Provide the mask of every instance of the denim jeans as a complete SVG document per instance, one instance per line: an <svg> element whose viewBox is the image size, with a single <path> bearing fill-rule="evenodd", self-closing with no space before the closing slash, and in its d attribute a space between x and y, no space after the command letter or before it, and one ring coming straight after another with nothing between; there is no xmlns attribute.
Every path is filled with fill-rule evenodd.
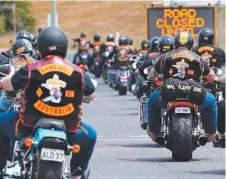
<svg viewBox="0 0 226 179"><path fill-rule="evenodd" d="M202 121L206 134L213 134L216 132L217 120L217 107L216 100L213 94L207 92L206 95L204 102L199 107ZM152 132L156 134L160 132L161 126L161 108L166 109L167 105L168 104L160 100L160 91L154 91L149 97L148 106L149 110L148 119L148 125L150 132Z"/></svg>
<svg viewBox="0 0 226 179"><path fill-rule="evenodd" d="M14 100L7 99L6 96L0 96L0 110L5 111L5 112L8 111L8 110L11 106L13 104ZM13 109L14 108L10 109L13 110Z"/></svg>
<svg viewBox="0 0 226 179"><path fill-rule="evenodd" d="M7 156L9 153L9 144L10 140L11 140L15 141L27 136L32 133L32 128L25 127L21 125L19 125L17 136L15 133L15 128L18 117L18 113L16 112L10 112L8 113L0 113L0 167L0 171L4 168L6 164ZM83 123L80 124L85 128L88 133L87 135L83 130L79 129L76 133L72 134L68 134L68 141L70 145L78 144L81 148L81 150L78 154L74 154L72 155L71 164L71 171L73 171L79 167L84 170L86 170L89 161L93 152L96 141L97 136L96 132L92 127L87 124Z"/></svg>

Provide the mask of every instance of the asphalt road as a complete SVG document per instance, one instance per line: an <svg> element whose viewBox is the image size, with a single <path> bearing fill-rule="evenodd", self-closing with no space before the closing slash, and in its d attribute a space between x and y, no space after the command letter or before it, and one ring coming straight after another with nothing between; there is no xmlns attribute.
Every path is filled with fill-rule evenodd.
<svg viewBox="0 0 226 179"><path fill-rule="evenodd" d="M211 144L198 148L193 154L193 160L189 162L176 162L171 159L171 152L165 148L159 146L152 141L140 127L138 115L138 104L135 97L130 93L126 96L119 96L117 92L110 88L102 82L102 79L98 79L99 83L96 91L97 101L84 105L84 112L83 121L92 125L98 131L98 139L94 153L90 162L91 174L90 179L197 179L221 179L225 178L225 154L224 149L218 148L213 148Z"/></svg>

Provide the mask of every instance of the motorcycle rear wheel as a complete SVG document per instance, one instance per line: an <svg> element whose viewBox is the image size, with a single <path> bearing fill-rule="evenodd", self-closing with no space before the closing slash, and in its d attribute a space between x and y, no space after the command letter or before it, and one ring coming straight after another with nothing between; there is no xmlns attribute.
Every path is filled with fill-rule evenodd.
<svg viewBox="0 0 226 179"><path fill-rule="evenodd" d="M170 126L169 135L171 148L172 154L172 158L176 161L188 161L192 159L193 148L192 131L192 115L189 114L189 115L184 116L184 114L173 114L172 117L172 126Z"/></svg>
<svg viewBox="0 0 226 179"><path fill-rule="evenodd" d="M36 178L34 179L62 179L63 167L63 163L50 161L44 161L40 159L40 155L38 155L37 160L37 167Z"/></svg>

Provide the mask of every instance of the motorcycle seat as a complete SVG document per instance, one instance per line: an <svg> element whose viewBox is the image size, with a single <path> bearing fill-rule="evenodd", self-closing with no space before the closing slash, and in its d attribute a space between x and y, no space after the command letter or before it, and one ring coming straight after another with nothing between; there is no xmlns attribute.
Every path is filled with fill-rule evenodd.
<svg viewBox="0 0 226 179"><path fill-rule="evenodd" d="M48 129L52 129L66 131L66 126L64 122L65 121L54 119L44 118L40 118L35 125L33 131L35 131L39 128Z"/></svg>

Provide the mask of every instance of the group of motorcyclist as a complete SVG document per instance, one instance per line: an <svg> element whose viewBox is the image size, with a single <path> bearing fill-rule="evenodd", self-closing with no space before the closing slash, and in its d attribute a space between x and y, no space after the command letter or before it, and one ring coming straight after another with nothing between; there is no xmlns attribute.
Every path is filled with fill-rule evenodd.
<svg viewBox="0 0 226 179"><path fill-rule="evenodd" d="M16 141L30 134L35 123L38 118L44 117L55 118L54 114L44 110L36 105L46 102L49 106L60 107L68 105L72 105L72 112L56 118L64 120L67 128L69 141L72 145L76 142L80 145L82 149L80 153L72 156L71 163L71 172L75 171L74 178L83 174L88 168L88 163L94 149L96 141L96 131L90 126L81 121L81 103L86 99L90 101L94 99L94 94L95 88L90 78L86 72L92 65L95 58L99 55L103 67L106 60L112 56L111 69L117 69L123 66L129 66L134 62L131 57L135 56L139 57L137 62L137 69L132 72L130 80L132 86L135 82L137 74L153 83L158 75L162 74L163 85L187 82L185 84L195 87L204 86L206 90L194 97L199 106L203 124L209 142L214 140L214 146L225 147L225 100L216 101L215 94L215 86L213 82L223 85L222 91L224 91L225 78L216 76L216 68L221 68L225 63L225 52L218 47L214 46L214 33L210 28L205 28L200 31L198 37L198 45L194 48L194 39L189 32L179 32L175 37L165 36L160 38L155 37L150 40L143 40L141 43L141 50L136 50L133 46L133 39L121 36L118 40L118 45L116 45L113 33L106 36L106 42L102 44L100 34L95 34L92 42L87 41L86 35L83 31L78 39L72 39L79 44L79 50L75 55L73 61L74 65L69 62L64 60L68 49L68 41L66 36L63 31L56 27L50 27L43 29L39 29L39 34L34 36L31 33L24 31L18 33L11 49L0 54L0 67L6 64L10 64L15 71L7 76L1 76L0 85L1 92L0 103L0 171L5 167L7 158L9 154L9 144L11 140ZM160 88L157 88L150 93L148 107L149 112L148 119L148 127L147 132L154 141L158 142L158 138L160 134L161 109L166 107L169 94L163 94ZM85 63L86 67L82 69L76 65L81 65L83 58L81 54L87 52ZM15 104L15 100L21 101L18 111L14 111L12 106ZM138 99L142 96L144 89L140 86L137 92ZM149 67L153 67L148 74L144 74L144 70ZM48 79L55 83L52 86L47 84ZM69 97L66 92L71 92ZM92 54L88 51L92 48Z"/></svg>
<svg viewBox="0 0 226 179"><path fill-rule="evenodd" d="M68 48L68 40L63 31L56 27L47 27L49 28L39 29L39 34L34 37L31 33L24 31L18 33L11 49L0 54L1 63L0 68L9 63L12 66L5 66L4 73L11 72L6 76L1 76L0 85L1 92L0 105L1 110L0 117L0 145L2 146L0 150L0 171L4 170L10 151L10 141L19 141L23 138L32 134L32 130L38 118L55 118L64 120L67 130L68 141L70 145L78 144L82 149L79 154L73 154L70 164L71 173L73 173L72 179L83 175L88 169L88 163L93 152L96 141L96 131L90 126L81 121L82 113L81 102L90 102L95 98L94 93L95 89L95 85L85 71L70 62L65 60ZM14 106L17 99L21 102L16 110ZM48 107L43 111L43 105ZM41 107L36 104L42 103ZM51 112L52 108L55 110Z"/></svg>
<svg viewBox="0 0 226 179"><path fill-rule="evenodd" d="M225 65L225 52L218 47L214 46L214 31L208 28L204 28L199 32L198 39L198 45L194 48L194 39L189 32L180 32L174 37L164 36L160 38L155 37L149 42L150 46L148 52L144 53L138 62L140 65L136 71L136 74L142 76L144 79L154 83L155 78L162 74L163 86L166 86L172 84L178 85L184 83L189 86L195 86L203 88L203 94L200 94L194 97L199 106L199 110L201 114L201 118L208 140L208 142L213 141L213 145L219 147L225 147L225 98L217 102L215 96L216 86L220 87L224 97L225 76L216 76L215 72ZM157 88L150 94L148 102L148 120L147 133L155 142L159 143L158 138L161 138L160 130L161 126L161 109L167 108L167 103L172 95L176 95L169 92L163 95L163 87L162 88ZM137 97L140 98L143 94L142 85L137 92ZM153 67L149 74L144 74L144 69L148 67Z"/></svg>
<svg viewBox="0 0 226 179"><path fill-rule="evenodd" d="M224 125L225 101L223 100L216 102L215 93L216 86L220 85L222 90L224 90L224 76L220 77L216 77L216 69L219 69L225 65L225 52L218 47L214 46L214 33L212 29L208 28L201 29L197 38L197 46L194 47L194 39L189 32L180 32L174 37L166 36L160 37L154 37L148 40L143 40L141 43L141 50L136 50L133 46L133 40L130 38L122 36L118 39L118 47L114 42L114 36L110 33L106 39L106 43L102 43L99 33L94 35L94 43L86 42L87 47L86 50L90 48L94 49L95 46L99 46L100 54L104 54L109 45L113 48L109 55L114 55L113 61L111 61L111 69L117 69L121 66L130 66L130 60L131 56L135 55L140 58L136 63L138 69L134 72L132 71L130 79L130 91L132 85L135 83L137 75L142 76L145 80L154 81L156 74L162 74L164 84L173 83L177 80L184 81L193 86L200 86L201 83L205 88L205 95L204 93L202 99L196 99L200 101L200 111L204 128L208 137L208 141L213 141L214 145L224 147L224 132L225 134ZM148 105L149 115L148 133L155 141L155 135L159 136L160 126L161 108L165 108L167 104L160 101L160 90L156 89L149 97L149 101ZM139 99L143 94L142 86L139 86L136 94ZM86 37L85 33L81 33L80 38L75 40L81 43ZM151 66L153 67L149 75L144 74L144 69ZM102 57L102 62L107 59ZM218 135L215 134L217 128ZM93 51L94 56L97 54Z"/></svg>

